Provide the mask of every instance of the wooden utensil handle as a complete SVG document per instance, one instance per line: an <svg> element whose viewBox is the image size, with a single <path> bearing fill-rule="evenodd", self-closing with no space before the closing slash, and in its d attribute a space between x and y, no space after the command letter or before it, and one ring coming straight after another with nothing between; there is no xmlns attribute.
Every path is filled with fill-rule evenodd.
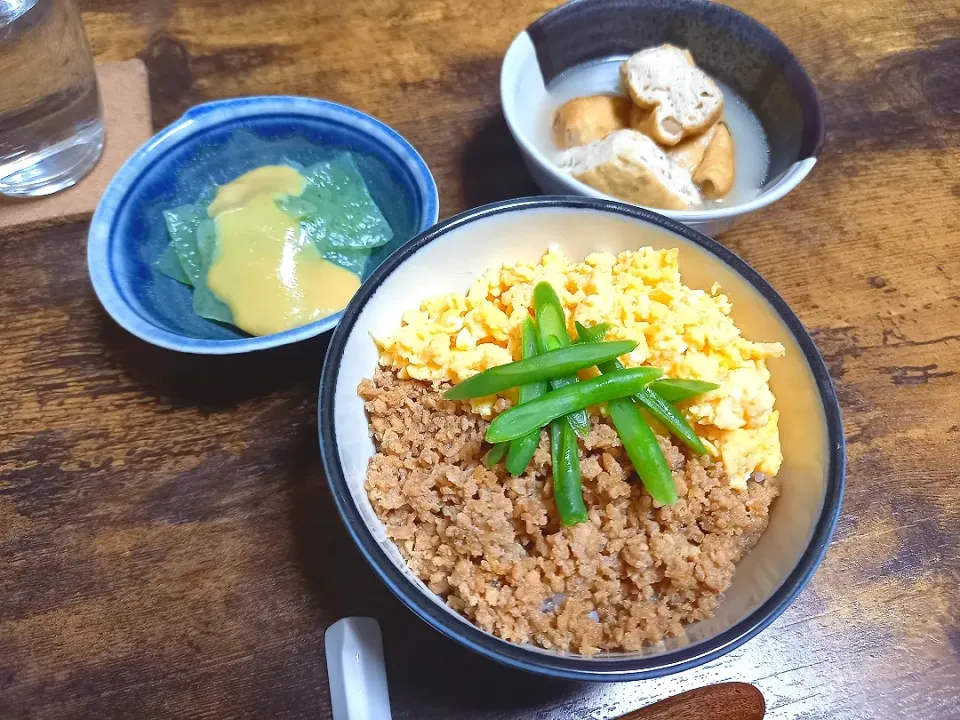
<svg viewBox="0 0 960 720"><path fill-rule="evenodd" d="M685 692L620 716L617 720L761 720L765 713L765 703L762 693L755 687L746 683L731 682L712 685Z"/></svg>

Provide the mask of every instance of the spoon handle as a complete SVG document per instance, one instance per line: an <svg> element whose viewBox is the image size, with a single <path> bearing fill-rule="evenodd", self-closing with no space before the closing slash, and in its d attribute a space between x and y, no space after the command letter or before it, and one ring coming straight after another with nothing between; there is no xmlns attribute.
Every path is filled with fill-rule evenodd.
<svg viewBox="0 0 960 720"><path fill-rule="evenodd" d="M684 692L640 709L626 713L615 720L762 720L765 713L765 703L762 693L755 687L747 683L731 682L711 685Z"/></svg>
<svg viewBox="0 0 960 720"><path fill-rule="evenodd" d="M349 617L340 620L329 627L325 634L325 649L331 698L332 720L390 720L391 716L381 633L378 622L372 617Z"/></svg>

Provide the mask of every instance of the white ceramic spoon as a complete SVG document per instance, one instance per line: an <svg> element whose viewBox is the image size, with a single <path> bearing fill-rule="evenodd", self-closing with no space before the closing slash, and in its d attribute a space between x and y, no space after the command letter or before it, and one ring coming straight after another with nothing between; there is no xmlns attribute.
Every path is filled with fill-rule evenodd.
<svg viewBox="0 0 960 720"><path fill-rule="evenodd" d="M329 627L325 634L325 650L331 698L333 720L391 720L391 716L381 634L379 623L372 617L349 617L340 620Z"/></svg>

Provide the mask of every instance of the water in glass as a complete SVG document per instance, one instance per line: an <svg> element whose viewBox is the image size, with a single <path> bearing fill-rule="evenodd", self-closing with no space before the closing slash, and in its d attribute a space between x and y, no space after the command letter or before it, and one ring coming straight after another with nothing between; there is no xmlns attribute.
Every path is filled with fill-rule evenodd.
<svg viewBox="0 0 960 720"><path fill-rule="evenodd" d="M104 135L100 101L92 56L79 13L72 0L0 0L0 194L25 197L46 195L73 185L95 165L101 153Z"/></svg>

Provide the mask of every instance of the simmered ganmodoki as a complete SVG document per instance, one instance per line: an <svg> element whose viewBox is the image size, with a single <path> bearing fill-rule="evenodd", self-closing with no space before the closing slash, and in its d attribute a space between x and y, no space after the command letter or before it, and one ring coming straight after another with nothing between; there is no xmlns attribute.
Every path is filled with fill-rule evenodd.
<svg viewBox="0 0 960 720"><path fill-rule="evenodd" d="M686 288L680 279L676 250L642 249L617 256L596 254L574 264L550 249L539 263L490 268L465 293L433 298L404 314L400 328L379 338L380 369L360 386L376 450L369 467L366 486L370 502L412 571L455 610L504 639L590 655L602 650L626 652L682 631L683 623L709 617L732 578L735 564L766 528L768 508L778 493L776 475L781 461L778 421L765 360L784 354L783 346L745 340L730 317L730 304L716 285L707 292ZM603 349L551 348L540 287L552 286L566 332L575 343L605 341L611 349L635 348L615 361L603 361L578 373L583 390L550 380L545 393L518 397L516 388L479 398L473 396L505 385L503 377L549 379L568 369L571 358L604 358ZM585 429L560 416L539 432L540 440L525 468L512 468L488 441L520 436L540 412L581 396L601 397L608 401L589 407ZM539 321L539 358L516 362L531 355L530 330ZM663 464L669 495L651 474L651 459ZM630 397L613 399L617 387L629 388ZM639 378L647 395L636 396ZM651 372L632 376L641 365Z"/></svg>
<svg viewBox="0 0 960 720"><path fill-rule="evenodd" d="M540 113L537 142L543 153L576 179L605 194L640 205L670 210L699 210L745 203L757 196L767 177L769 154L765 133L752 109L733 90L700 70L689 51L669 44L639 50L625 61L615 59L590 63L563 73L551 83L545 104Z"/></svg>

